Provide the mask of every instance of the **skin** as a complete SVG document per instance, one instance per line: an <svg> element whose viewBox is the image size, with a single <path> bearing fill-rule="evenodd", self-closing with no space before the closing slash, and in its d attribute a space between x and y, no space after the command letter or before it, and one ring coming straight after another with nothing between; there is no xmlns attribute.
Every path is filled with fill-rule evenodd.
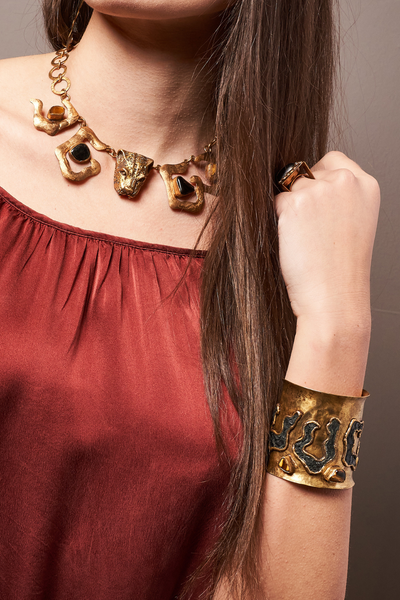
<svg viewBox="0 0 400 600"><path fill-rule="evenodd" d="M206 52L206 42L218 22L218 13L227 3L208 0L120 0L91 0L95 13L81 43L71 54L68 63L72 102L102 140L117 148L135 149L159 162L178 162L200 149L213 137L213 122L207 110L213 86L199 67L199 54ZM281 267L297 322L297 332L286 378L295 383L330 393L357 395L362 391L370 336L369 273L380 200L379 185L354 162L339 152L331 152L312 168L316 180L298 179L290 192L276 196ZM33 129L30 97L42 98L45 108L58 103L51 93L47 75L52 54L4 61L0 65L0 132L0 185L26 205L52 218L79 227L150 242L192 248L208 210L196 216L169 210L164 185L156 172L151 174L138 202L120 198L112 189L113 160L96 152L103 173L83 184L73 184L61 178L53 148L72 136L68 129L54 139ZM323 491L293 484L267 474L262 506L260 589L267 600L344 599L345 592L352 491ZM230 600L223 584L217 595L217 600Z"/></svg>
<svg viewBox="0 0 400 600"><path fill-rule="evenodd" d="M72 82L70 93L73 104L102 141L116 148L130 149L155 159L155 163L177 163L193 154L202 153L204 146L214 137L214 124L208 109L213 86L199 62L199 55L207 55L206 43L220 21L215 13L216 3L209 1L209 12L201 18L195 15L170 20L115 17L95 12L80 44L69 56L67 74ZM70 138L77 128L64 130L54 138L35 130L32 125L33 108L28 99L37 98L43 100L45 112L59 100L51 91L48 75L52 54L1 61L0 120L2 140L0 151L0 180L7 191L35 210L59 221L87 229L100 231L137 240L182 247L193 247L207 214L206 210L195 216L182 212L171 211L166 200L165 185L156 171L151 172L138 200L134 201L118 196L113 189L114 162L107 154L95 153L102 170L101 175L79 185L62 178L54 152L55 147ZM197 174L196 167L190 167L187 176ZM10 149L14 168L10 169ZM15 156L19 161L16 169Z"/></svg>
<svg viewBox="0 0 400 600"><path fill-rule="evenodd" d="M312 168L316 181L303 178L296 181L290 193L281 193L276 198L276 207L279 218L280 262L294 313L297 317L297 330L286 378L296 384L330 393L345 395L361 395L365 373L370 335L370 268L380 200L379 187L375 179L368 175L354 162L339 152L330 152ZM260 543L265 567L265 576L270 578L265 585L268 600L311 598L342 599L345 595L352 490L317 490L283 481L268 474L266 484L263 509L263 535ZM297 549L297 557L293 557L293 549Z"/></svg>

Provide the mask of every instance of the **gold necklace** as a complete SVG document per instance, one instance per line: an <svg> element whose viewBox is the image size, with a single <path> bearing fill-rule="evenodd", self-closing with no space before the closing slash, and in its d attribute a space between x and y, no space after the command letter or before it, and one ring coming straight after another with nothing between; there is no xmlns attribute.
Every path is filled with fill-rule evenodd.
<svg viewBox="0 0 400 600"><path fill-rule="evenodd" d="M72 181L80 181L98 174L101 169L99 162L92 157L87 141L95 150L107 152L116 161L114 173L114 188L119 195L134 198L139 193L152 169L158 170L165 184L170 208L195 213L199 212L203 206L205 193L213 194L216 180L216 163L212 149L216 141L216 137L204 148L204 152L196 156L194 155L178 164L154 164L153 159L123 149L117 150L102 142L87 125L85 119L81 117L71 103L68 92L72 83L66 75L67 68L66 63L71 49L69 41L65 47L57 51L51 62L52 67L48 75L52 81L51 88L53 93L60 97L61 105L52 106L45 118L42 113L43 103L40 99L30 99L34 107L34 116L33 123L36 129L52 136L56 135L61 131L76 124L81 125L76 134L54 150L63 176ZM203 165L209 184L204 183L198 175L191 176L189 182L181 176L187 171L190 163L197 165ZM79 164L91 163L78 172L72 170L69 159ZM57 85L62 83L64 87L56 89ZM195 194L196 200L187 199Z"/></svg>

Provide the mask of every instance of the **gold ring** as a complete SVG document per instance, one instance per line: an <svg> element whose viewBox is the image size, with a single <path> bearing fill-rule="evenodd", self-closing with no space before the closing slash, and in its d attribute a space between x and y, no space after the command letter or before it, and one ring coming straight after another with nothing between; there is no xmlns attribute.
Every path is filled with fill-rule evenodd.
<svg viewBox="0 0 400 600"><path fill-rule="evenodd" d="M308 166L304 161L298 161L300 162L291 163L287 165L277 173L275 181L278 188L282 191L291 191L291 188L296 180L300 177L306 177L311 179L315 179L315 178Z"/></svg>

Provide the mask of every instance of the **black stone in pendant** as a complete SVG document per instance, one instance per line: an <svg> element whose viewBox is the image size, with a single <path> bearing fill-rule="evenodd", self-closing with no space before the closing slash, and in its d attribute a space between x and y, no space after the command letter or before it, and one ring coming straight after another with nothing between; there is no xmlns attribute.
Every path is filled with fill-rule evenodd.
<svg viewBox="0 0 400 600"><path fill-rule="evenodd" d="M179 193L180 196L185 196L193 193L195 190L194 186L192 185L188 182L181 176L177 176L175 180Z"/></svg>
<svg viewBox="0 0 400 600"><path fill-rule="evenodd" d="M72 159L79 163L89 162L91 156L89 147L85 144L84 143L80 143L71 149L69 153Z"/></svg>

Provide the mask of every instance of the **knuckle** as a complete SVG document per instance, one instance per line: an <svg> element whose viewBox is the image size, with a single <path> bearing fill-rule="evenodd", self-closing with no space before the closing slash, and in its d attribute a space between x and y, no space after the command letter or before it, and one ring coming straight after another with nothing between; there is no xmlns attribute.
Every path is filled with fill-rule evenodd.
<svg viewBox="0 0 400 600"><path fill-rule="evenodd" d="M348 167L351 161L343 152L336 150L332 150L326 154L323 160L325 164L329 165L330 169L338 169L342 167Z"/></svg>
<svg viewBox="0 0 400 600"><path fill-rule="evenodd" d="M310 189L308 188L301 188L303 189L296 190L293 195L292 200L293 205L297 208L306 202L310 197Z"/></svg>
<svg viewBox="0 0 400 600"><path fill-rule="evenodd" d="M292 196L290 200L290 210L297 214L304 209L304 207L308 204L310 200L313 196L309 188L303 188L293 192Z"/></svg>
<svg viewBox="0 0 400 600"><path fill-rule="evenodd" d="M315 192L319 197L324 196L329 194L332 186L331 182L322 179L317 181L317 185L315 187Z"/></svg>
<svg viewBox="0 0 400 600"><path fill-rule="evenodd" d="M369 188L370 186L371 191L378 195L380 195L380 187L379 183L376 178L368 174L366 174L366 178L368 182Z"/></svg>
<svg viewBox="0 0 400 600"><path fill-rule="evenodd" d="M343 162L343 160L348 160L348 158L343 152L336 150L331 150L324 156L327 158L339 161L339 160Z"/></svg>
<svg viewBox="0 0 400 600"><path fill-rule="evenodd" d="M378 211L380 206L381 200L381 193L380 186L377 180L372 176L368 175L366 181L368 188L367 187L368 192L368 196L371 203L371 207L375 207Z"/></svg>
<svg viewBox="0 0 400 600"><path fill-rule="evenodd" d="M353 161L346 155L342 152L337 150L332 150L325 155L323 159L323 163L331 170L337 170L335 169L345 168L352 169L355 165L354 161Z"/></svg>
<svg viewBox="0 0 400 600"><path fill-rule="evenodd" d="M335 177L338 182L343 185L350 185L354 183L356 179L356 177L353 172L349 169L345 168L340 168L335 170Z"/></svg>

